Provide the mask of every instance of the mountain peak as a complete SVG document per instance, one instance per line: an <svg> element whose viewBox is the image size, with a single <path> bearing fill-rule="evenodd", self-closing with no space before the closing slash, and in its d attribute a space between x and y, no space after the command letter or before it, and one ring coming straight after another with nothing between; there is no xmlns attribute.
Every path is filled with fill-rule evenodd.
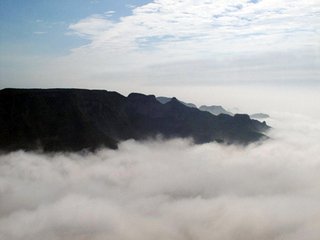
<svg viewBox="0 0 320 240"><path fill-rule="evenodd" d="M79 151L83 149L93 150L101 147L116 148L119 141L130 139L147 139L161 134L164 138L173 138L178 137L187 138L192 137L196 143L202 143L214 141L245 144L264 138L263 132L267 130L268 126L256 120L251 120L248 115L238 115L234 117L221 114L217 117L194 108L187 107L177 99L173 98L166 104L162 104L152 95L146 95L138 93L132 93L125 97L118 93L99 90L71 89L39 89L35 90L21 89L0 90L0 151L29 150L35 150L40 147L45 151Z"/></svg>
<svg viewBox="0 0 320 240"><path fill-rule="evenodd" d="M234 115L230 112L224 109L222 106L218 105L213 105L209 106L203 105L199 108L202 111L206 111L211 113L211 114L215 115L224 114L233 116L231 115Z"/></svg>
<svg viewBox="0 0 320 240"><path fill-rule="evenodd" d="M156 99L155 95L147 95L139 93L131 93L128 95L128 99L135 100L147 99L152 100L150 99L154 100Z"/></svg>
<svg viewBox="0 0 320 240"><path fill-rule="evenodd" d="M197 106L195 104L191 103L187 103L179 100L175 97L172 97L172 98L160 96L160 97L155 98L160 102L160 103L165 104L171 101L172 101L173 98L181 103L186 106L192 108L197 108Z"/></svg>

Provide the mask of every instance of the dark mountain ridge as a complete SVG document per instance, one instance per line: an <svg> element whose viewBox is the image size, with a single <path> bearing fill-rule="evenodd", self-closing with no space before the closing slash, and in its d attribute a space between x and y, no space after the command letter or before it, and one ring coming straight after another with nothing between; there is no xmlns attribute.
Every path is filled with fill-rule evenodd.
<svg viewBox="0 0 320 240"><path fill-rule="evenodd" d="M203 105L199 107L199 110L204 111L205 111L209 112L214 115L225 114L232 116L234 115L234 114L226 110L221 106L218 106L214 105L210 106Z"/></svg>
<svg viewBox="0 0 320 240"><path fill-rule="evenodd" d="M172 98L160 96L161 97L156 97L156 98L160 103L165 104L171 101L172 99ZM181 103L188 107L197 108L197 106L195 104L191 103L187 103L180 100L179 100Z"/></svg>
<svg viewBox="0 0 320 240"><path fill-rule="evenodd" d="M196 143L204 143L214 141L228 143L247 144L267 137L262 133L269 129L265 122L250 119L247 114L237 114L233 117L222 113L218 116L192 108L186 106L174 98L165 104L161 104L154 95L145 95L137 93L132 93L127 97L115 92L103 90L68 89L2 89L0 93L0 150L5 151L42 149L46 151L79 151L85 149L94 150L100 147L116 148L119 141L130 139L140 140L161 135L166 138L183 137L192 137Z"/></svg>

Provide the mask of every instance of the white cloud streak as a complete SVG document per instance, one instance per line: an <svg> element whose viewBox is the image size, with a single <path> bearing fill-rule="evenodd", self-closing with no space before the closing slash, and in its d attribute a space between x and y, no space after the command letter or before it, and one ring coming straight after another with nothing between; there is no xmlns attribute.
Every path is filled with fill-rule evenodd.
<svg viewBox="0 0 320 240"><path fill-rule="evenodd" d="M89 73L97 79L110 79L115 75L119 75L123 79L130 82L130 76L137 74L139 79L148 81L149 77L155 79L175 81L181 76L175 68L183 68L183 72L192 69L195 62L202 67L193 69L197 76L186 74L180 80L195 82L204 79L208 83L216 81L226 81L233 78L233 73L220 68L216 62L222 62L226 65L237 66L237 82L247 78L246 72L250 72L252 65L260 67L266 74L252 73L252 82L261 81L260 77L265 76L274 81L279 79L278 75L284 75L285 80L295 82L297 78L315 82L320 81L317 77L320 62L319 57L319 49L320 5L318 1L302 1L294 0L286 1L270 0L254 1L240 0L220 1L200 0L196 1L190 0L179 1L167 0L155 0L157 1L132 9L132 15L123 17L118 21L110 21L108 16L94 15L69 26L74 33L89 39L89 44L73 50L73 54L62 60L61 65L67 68L65 72L70 72L75 62L80 62L74 66L79 70L79 65L85 66L84 74ZM169 76L162 76L153 68L165 65L174 70L169 72ZM265 68L259 61L269 62L270 68ZM242 58L251 60L243 65ZM281 62L272 56L280 56ZM190 66L184 67L188 61ZM306 62L310 64L306 68ZM221 77L220 71L224 73ZM299 70L299 74L294 73ZM219 70L212 71L215 68Z"/></svg>
<svg viewBox="0 0 320 240"><path fill-rule="evenodd" d="M231 85L245 83L265 83L275 86L279 84L293 85L300 84L310 86L320 83L320 54L319 50L320 8L319 0L306 1L292 0L283 1L273 0L250 1L244 0L202 0L194 1L158 0L139 7L133 7L131 15L122 17L116 21L111 15L115 13L111 11L102 14L89 16L69 25L68 33L87 39L89 43L75 49L65 56L47 59L43 57L36 61L31 57L14 57L14 62L10 63L12 56L6 58L6 62L18 66L18 69L3 67L1 73L4 80L0 83L3 87L19 85L22 78L30 86L35 84L39 87L57 85L54 87L90 87L137 90L127 86L133 85L139 89L147 85L159 86L170 83L177 85L213 85L224 83Z"/></svg>
<svg viewBox="0 0 320 240"><path fill-rule="evenodd" d="M14 68L2 67L2 87L21 85L22 78L26 86L82 87L116 89L123 91L138 91L147 85L153 85L151 92L156 92L158 87L170 84L179 85L202 85L213 86L219 84L268 84L274 86L281 84L313 86L320 83L320 34L320 3L316 0L303 1L297 0L264 0L258 1L236 0L182 0L158 0L132 9L132 14L116 20L110 16L113 11L100 15L92 15L69 25L68 33L87 39L89 43L73 50L67 56L52 58L41 58L37 60L15 57L15 62L11 63L11 55L6 60L19 68L19 72Z"/></svg>
<svg viewBox="0 0 320 240"><path fill-rule="evenodd" d="M114 28L98 31L89 48L107 47L105 48L123 47L121 43L126 42L135 50L142 50L149 47L169 53L171 49L175 53L190 53L202 56L206 53L224 53L230 51L247 52L270 49L277 50L285 46L291 50L309 45L314 47L319 36L317 32L319 25L319 16L320 6L318 1L299 1L295 0L287 1L268 1L264 0L257 3L242 0L220 1L200 0L196 1L190 0L179 1L167 0L159 0L134 9L133 15L124 17L114 24ZM87 20L89 29L93 16Z"/></svg>
<svg viewBox="0 0 320 240"><path fill-rule="evenodd" d="M92 16L84 19L76 23L69 26L70 30L72 30L74 34L91 39L98 35L99 35L100 32L105 31L111 28L112 26L112 22L108 20L102 15L94 15Z"/></svg>
<svg viewBox="0 0 320 240"><path fill-rule="evenodd" d="M71 239L120 239L170 239L175 240L198 239L237 239L296 240L300 239L317 240L319 236L320 210L319 206L320 192L318 184L320 180L320 168L319 149L320 126L318 121L301 115L272 113L273 118L270 123L276 128L271 134L273 140L258 146L252 145L247 148L227 147L215 144L194 145L186 140L179 139L168 141L152 141L141 143L133 141L123 142L118 151L102 150L94 154L65 154L47 155L32 153L16 152L0 157L0 238L10 240Z"/></svg>

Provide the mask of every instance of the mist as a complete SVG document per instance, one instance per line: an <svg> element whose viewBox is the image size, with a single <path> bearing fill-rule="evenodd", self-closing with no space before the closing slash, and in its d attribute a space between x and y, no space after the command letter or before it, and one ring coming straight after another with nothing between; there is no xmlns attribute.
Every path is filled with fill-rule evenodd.
<svg viewBox="0 0 320 240"><path fill-rule="evenodd" d="M125 239L136 240L159 239L186 240L190 239L249 240L298 240L302 239L317 240L320 235L320 156L320 124L318 119L296 114L271 112L267 123L274 128L268 133L270 139L262 143L250 145L246 147L229 146L213 143L198 145L193 144L192 139L178 139L164 140L160 138L142 142L130 140L121 143L118 150L102 149L94 153L68 153L44 154L40 152L26 152L20 151L0 156L0 239L17 240L104 239L121 240Z"/></svg>

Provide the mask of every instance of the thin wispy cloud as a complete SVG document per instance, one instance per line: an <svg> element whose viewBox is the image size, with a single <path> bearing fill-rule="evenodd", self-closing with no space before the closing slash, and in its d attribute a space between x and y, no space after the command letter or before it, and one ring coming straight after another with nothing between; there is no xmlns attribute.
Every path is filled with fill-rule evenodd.
<svg viewBox="0 0 320 240"><path fill-rule="evenodd" d="M93 15L78 22L69 26L69 29L73 31L72 33L80 36L83 37L93 40L102 32L109 30L113 25L111 21L105 18L108 16L98 15Z"/></svg>
<svg viewBox="0 0 320 240"><path fill-rule="evenodd" d="M42 35L47 33L48 32L40 31L34 31L36 32L32 32L37 35Z"/></svg>
<svg viewBox="0 0 320 240"><path fill-rule="evenodd" d="M131 15L123 17L118 21L111 21L107 16L93 15L69 26L75 34L89 39L90 43L77 49L73 49L73 54L69 56L69 60L84 59L83 65L95 62L95 76L103 76L107 79L114 73L120 73L122 79L128 79L138 71L138 79L166 79L158 75L160 71L153 71L155 66L161 66L165 65L174 70L167 69L160 74L167 73L166 77L172 81L182 80L189 82L195 82L202 80L209 82L208 78L223 81L234 78L233 74L228 73L221 77L221 71L225 73L224 69L219 68L220 62L231 67L236 66L237 81L248 80L247 76L251 68L264 68L261 70L271 75L266 78L274 81L286 75L285 79L294 82L297 77L310 81L316 81L318 61L317 50L319 46L320 4L316 1L245 1L241 0L223 1L211 1L207 0L191 1L158 0L133 9ZM184 66L191 62L184 70L194 69L199 75L192 77L182 77L176 70ZM248 78L254 81L261 81L260 77L268 75L254 73ZM261 62L269 62L267 67L258 63ZM279 68L286 70L282 73L278 72ZM253 64L242 64L247 60ZM305 67L307 61L309 68ZM294 71L299 71L298 76Z"/></svg>
<svg viewBox="0 0 320 240"><path fill-rule="evenodd" d="M219 84L268 84L274 86L278 84L314 86L319 85L320 65L319 49L320 35L320 3L316 0L307 1L291 0L264 0L258 1L236 0L185 0L181 1L171 0L156 0L130 7L130 13L125 5L121 8L99 9L99 15L95 12L77 20L69 21L62 36L78 41L77 47L69 47L66 53L53 58L43 57L36 62L30 57L16 58L16 64L21 68L19 72L4 68L3 73L4 84L11 85L22 77L47 86L53 86L58 83L81 87L88 87L88 79L93 87L120 89L126 88L125 91L136 91L147 85L162 86L170 83L176 85L186 84L194 86L199 84L211 86ZM150 91L155 92L156 87ZM130 85L139 88L134 89Z"/></svg>
<svg viewBox="0 0 320 240"><path fill-rule="evenodd" d="M92 41L88 47L92 48L107 47L118 47L122 41L130 42L132 49L137 50L145 50L143 43L148 42L146 46L154 50L164 51L169 53L172 49L187 52L202 56L204 52L219 53L230 51L244 52L270 49L274 50L279 49L286 45L287 49L303 48L308 45L316 46L317 31L319 23L320 4L316 1L244 1L240 0L228 1L210 1L206 0L190 1L159 0L133 9L133 15L121 18L119 22L114 22L111 29L102 29L94 35ZM92 17L79 21L82 23L87 22L90 30L90 22L96 17ZM101 20L100 15L96 19ZM105 22L109 22L106 17ZM227 46L228 49L222 48Z"/></svg>

